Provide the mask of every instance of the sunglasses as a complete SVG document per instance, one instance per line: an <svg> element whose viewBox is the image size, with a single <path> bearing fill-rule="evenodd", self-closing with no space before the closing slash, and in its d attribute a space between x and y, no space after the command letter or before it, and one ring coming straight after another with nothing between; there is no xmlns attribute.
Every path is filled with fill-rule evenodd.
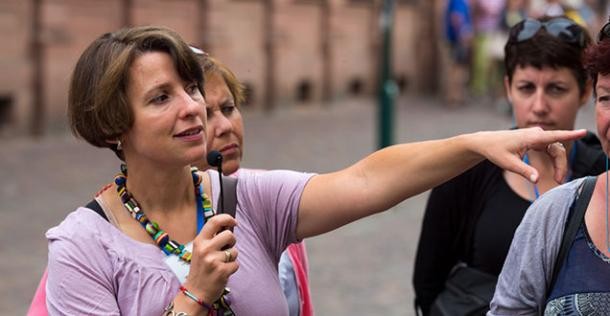
<svg viewBox="0 0 610 316"><path fill-rule="evenodd" d="M190 50L197 56L200 57L207 57L209 56L208 53L197 47L189 45Z"/></svg>
<svg viewBox="0 0 610 316"><path fill-rule="evenodd" d="M581 26L569 19L561 17L557 17L544 22L534 19L528 18L520 22L511 29L509 40L516 42L522 42L531 39L537 34L540 29L544 28L548 34L567 43L576 45L581 48L585 46L585 33Z"/></svg>

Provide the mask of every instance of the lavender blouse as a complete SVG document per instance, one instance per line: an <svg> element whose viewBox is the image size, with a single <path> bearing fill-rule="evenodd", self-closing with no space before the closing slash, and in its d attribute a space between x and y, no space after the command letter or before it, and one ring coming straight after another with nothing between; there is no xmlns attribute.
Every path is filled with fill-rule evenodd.
<svg viewBox="0 0 610 316"><path fill-rule="evenodd" d="M91 210L81 207L69 214L60 225L50 229L46 235L49 242L49 259L47 289L47 303L49 314L126 315L161 315L163 310L179 291L180 281L164 262L165 256L158 247L131 239ZM287 245L296 241L297 210L304 187L313 174L284 171L254 172L241 171L237 188L238 202L236 213L239 225L235 230L240 268L229 280L228 285L232 292L229 296L235 315L288 315L288 307L279 282L277 268L280 257ZM218 174L214 171L209 171L212 181L213 206L219 197Z"/></svg>

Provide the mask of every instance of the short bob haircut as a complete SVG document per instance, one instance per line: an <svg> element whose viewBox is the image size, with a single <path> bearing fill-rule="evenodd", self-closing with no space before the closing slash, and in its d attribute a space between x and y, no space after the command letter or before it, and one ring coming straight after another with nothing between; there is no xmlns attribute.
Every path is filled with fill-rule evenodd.
<svg viewBox="0 0 610 316"><path fill-rule="evenodd" d="M177 33L167 28L155 26L125 28L115 32L104 34L89 45L80 57L73 72L69 90L68 107L68 116L71 130L77 137L81 137L94 146L112 149L123 160L122 154L115 145L108 142L115 141L132 127L134 119L132 111L127 99L127 86L129 82L129 70L136 58L148 52L165 52L170 56L179 75L186 82L196 82L203 96L203 73L197 59L188 46Z"/></svg>
<svg viewBox="0 0 610 316"><path fill-rule="evenodd" d="M556 69L562 67L570 69L578 84L581 96L585 92L588 76L582 62L582 58L585 49L591 42L591 38L587 31L575 22L575 27L579 28L584 36L584 40L582 45L568 43L548 33L545 28L541 28L532 38L519 42L512 39L522 28L523 22L520 22L511 28L509 38L505 46L505 57L504 64L509 83L512 83L512 79L516 68L530 66L540 69L546 67L550 67ZM556 17L545 17L538 19L541 22L548 21Z"/></svg>

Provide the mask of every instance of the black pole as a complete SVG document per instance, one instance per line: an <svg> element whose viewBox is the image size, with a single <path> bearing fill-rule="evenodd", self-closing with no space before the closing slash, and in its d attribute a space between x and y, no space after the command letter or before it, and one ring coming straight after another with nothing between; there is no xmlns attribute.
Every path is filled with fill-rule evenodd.
<svg viewBox="0 0 610 316"><path fill-rule="evenodd" d="M380 74L378 92L379 111L378 114L378 148L383 148L393 144L394 116L394 103L397 92L397 87L393 79L391 64L392 42L391 43L394 12L394 0L384 0L380 17L380 26L382 38L381 52L380 57Z"/></svg>

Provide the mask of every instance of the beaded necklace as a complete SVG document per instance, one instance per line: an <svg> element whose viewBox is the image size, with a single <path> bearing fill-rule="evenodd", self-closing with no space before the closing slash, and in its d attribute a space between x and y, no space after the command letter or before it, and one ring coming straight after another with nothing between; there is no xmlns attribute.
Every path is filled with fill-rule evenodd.
<svg viewBox="0 0 610 316"><path fill-rule="evenodd" d="M127 190L126 185L127 169L123 163L120 173L116 175L114 180L117 187L117 191L122 202L133 218L141 224L141 225L166 255L172 254L178 256L183 262L191 263L192 253L186 249L184 245L174 240L163 230L159 226L157 222L151 222L142 210L137 202ZM210 200L203 190L202 179L197 172L198 168L192 166L191 171L195 190L198 213L204 216L198 216L198 226L203 226L208 219L215 215Z"/></svg>
<svg viewBox="0 0 610 316"><path fill-rule="evenodd" d="M127 168L125 164L122 164L120 173L116 175L114 180L117 187L117 192L122 202L131 215L146 231L166 255L177 255L182 261L191 264L192 252L188 251L184 245L170 238L168 234L159 227L158 223L150 221L144 213L137 202L127 190L126 186L127 174ZM211 201L203 189L202 178L198 173L197 167L191 167L191 173L195 190L198 218L198 233L208 219L215 215L213 210ZM225 288L223 293L217 301L212 304L217 315L230 316L234 316L234 313L230 307L230 301L227 296L230 292L229 288Z"/></svg>

